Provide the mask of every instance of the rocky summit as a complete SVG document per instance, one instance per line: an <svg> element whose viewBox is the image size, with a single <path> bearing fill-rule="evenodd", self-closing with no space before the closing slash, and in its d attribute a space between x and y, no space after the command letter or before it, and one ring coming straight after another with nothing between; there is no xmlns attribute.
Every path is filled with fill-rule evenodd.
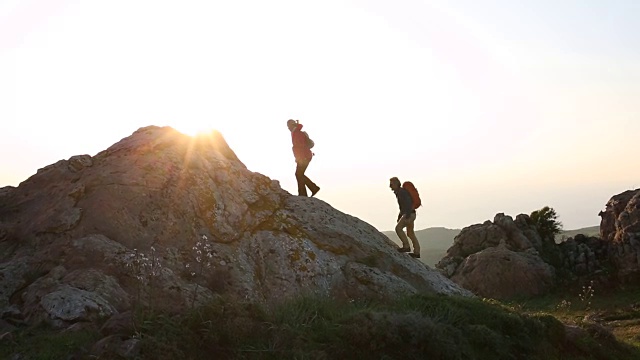
<svg viewBox="0 0 640 360"><path fill-rule="evenodd" d="M46 166L17 187L0 188L0 309L3 318L31 322L43 320L59 328L78 322L113 317L130 309L138 302L172 311L206 302L218 294L260 302L272 302L306 294L323 295L346 299L390 297L410 293L472 294L417 260L396 251L396 245L372 226L357 218L341 212L319 199L293 196L268 177L251 171L241 162L218 132L191 138L171 128L150 126L140 129L95 156L81 155Z"/></svg>

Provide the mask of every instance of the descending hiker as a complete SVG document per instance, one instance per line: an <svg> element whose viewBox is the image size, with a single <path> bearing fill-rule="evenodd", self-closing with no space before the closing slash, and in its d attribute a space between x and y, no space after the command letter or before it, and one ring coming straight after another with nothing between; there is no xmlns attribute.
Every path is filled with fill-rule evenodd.
<svg viewBox="0 0 640 360"><path fill-rule="evenodd" d="M305 172L314 154L312 153L311 149L314 144L306 132L301 131L303 125L299 123L299 120L288 119L287 126L291 133L292 139L294 157L297 164L295 174L298 187L298 196L307 196L307 186L311 192L311 196L313 196L321 189L317 185L306 176Z"/></svg>
<svg viewBox="0 0 640 360"><path fill-rule="evenodd" d="M415 207L419 206L412 201L412 196L407 189L402 186L400 180L396 177L392 177L390 180L390 187L396 195L400 211L397 219L397 223L395 230L402 243L402 247L398 248L398 252L409 252L411 257L420 258L420 245L414 232L414 222L416 218L416 212ZM413 246L413 253L410 253L411 249L408 241L407 236L411 239ZM403 230L406 226L407 230L406 235Z"/></svg>

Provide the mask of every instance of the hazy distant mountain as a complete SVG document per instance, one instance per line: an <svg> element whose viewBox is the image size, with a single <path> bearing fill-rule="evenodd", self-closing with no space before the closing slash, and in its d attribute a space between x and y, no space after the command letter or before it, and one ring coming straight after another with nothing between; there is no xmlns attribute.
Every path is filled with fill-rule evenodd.
<svg viewBox="0 0 640 360"><path fill-rule="evenodd" d="M415 231L416 235L420 243L421 249L421 261L432 267L444 257L448 248L452 246L454 238L460 233L461 229L450 229L442 227L434 227ZM558 242L568 238L573 237L577 234L583 234L589 236L599 236L599 226L592 226L579 229L571 230L567 230L558 235L556 239ZM402 243L394 231L382 231L386 236L399 245Z"/></svg>
<svg viewBox="0 0 640 360"><path fill-rule="evenodd" d="M441 259L446 255L446 251L453 243L454 238L460 233L461 229L450 229L442 227L434 227L416 231L415 232L420 243L421 251L421 261L432 267ZM393 241L399 245L402 243L395 232L396 231L384 231L383 233Z"/></svg>
<svg viewBox="0 0 640 360"><path fill-rule="evenodd" d="M592 227L587 227L579 229L573 230L567 230L556 236L556 242L560 242L571 237L573 237L578 234L582 234L588 236L594 236L599 237L600 233L600 226L590 226Z"/></svg>

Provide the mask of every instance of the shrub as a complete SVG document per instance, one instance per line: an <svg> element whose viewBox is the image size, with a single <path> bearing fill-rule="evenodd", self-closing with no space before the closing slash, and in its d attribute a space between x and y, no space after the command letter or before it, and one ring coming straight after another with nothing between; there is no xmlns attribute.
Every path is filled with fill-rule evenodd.
<svg viewBox="0 0 640 360"><path fill-rule="evenodd" d="M556 211L548 206L546 206L541 209L533 211L530 215L531 221L536 228L541 237L553 240L557 234L559 234L562 230L562 223L556 219L558 218Z"/></svg>

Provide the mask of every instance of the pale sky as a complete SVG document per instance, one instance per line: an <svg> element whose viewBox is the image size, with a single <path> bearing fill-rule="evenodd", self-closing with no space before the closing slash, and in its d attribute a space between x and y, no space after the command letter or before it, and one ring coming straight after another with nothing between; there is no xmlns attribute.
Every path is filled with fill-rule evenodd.
<svg viewBox="0 0 640 360"><path fill-rule="evenodd" d="M146 125L171 126L186 133L217 128L248 168L279 181L284 189L295 194L294 162L286 119L299 119L315 142L315 157L306 174L322 187L317 196L338 209L366 221L383 231L394 227L399 207L387 184L391 176L415 182L425 204L418 211L416 229L437 226L460 228L491 219L500 211L513 216L547 206L554 207L567 230L599 224L598 213L612 195L640 186L638 159L640 115L640 1L588 0L453 0L443 1L377 0L274 1L45 0L0 0L0 186L16 186L44 166L80 154L94 155Z"/></svg>

